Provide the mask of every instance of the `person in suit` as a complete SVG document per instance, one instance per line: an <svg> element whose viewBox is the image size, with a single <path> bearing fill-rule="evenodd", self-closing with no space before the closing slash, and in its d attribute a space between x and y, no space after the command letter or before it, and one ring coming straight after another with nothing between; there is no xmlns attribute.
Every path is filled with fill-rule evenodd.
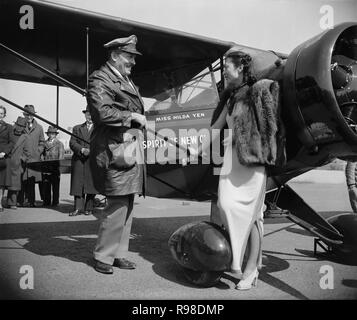
<svg viewBox="0 0 357 320"><path fill-rule="evenodd" d="M94 249L94 267L96 271L106 274L113 274L113 266L123 269L135 269L137 265L127 259L130 232L131 228L134 199L135 194L145 195L145 165L141 157L143 152L141 140L146 124L146 118L144 114L144 103L136 87L130 78L132 68L135 64L136 57L142 54L136 50L137 37L133 35L126 38L118 38L104 45L108 50L108 60L100 69L93 72L89 79L87 102L95 126L91 136L91 152L90 157L91 165L96 174L94 178L95 186L99 192L107 197L107 205L103 211L103 220L100 226L96 245ZM122 161L123 149L134 144L137 146L135 161Z"/></svg>
<svg viewBox="0 0 357 320"><path fill-rule="evenodd" d="M31 113L36 113L33 105L24 105L25 112L23 114L25 118L26 122L26 126L25 131L26 138L24 142L23 154L25 163L32 161L40 161L44 148L44 141L45 143L44 132L42 126L38 124L34 117ZM25 205L24 200L24 195L27 199L29 207L35 207L35 184L42 181L42 176L41 172L25 167L25 170L23 174L23 189L24 193L19 194L19 202L21 206Z"/></svg>
<svg viewBox="0 0 357 320"><path fill-rule="evenodd" d="M50 173L43 173L42 177L43 183L43 194L44 206L57 206L59 203L60 177L60 172L58 168ZM44 147L43 160L60 160L64 159L64 146L62 142L56 138L58 132L56 128L52 126L49 126L47 132L48 138L45 142ZM51 200L51 189L52 191L52 203Z"/></svg>
<svg viewBox="0 0 357 320"><path fill-rule="evenodd" d="M9 158L7 169L9 171L10 181L10 186L8 187L7 202L7 208L13 209L17 209L17 205L18 195L21 190L23 186L23 175L24 169L23 164L24 160L24 148L25 142L27 137L25 133L26 125L26 118L19 116L16 121L13 127L14 146L10 153Z"/></svg>
<svg viewBox="0 0 357 320"><path fill-rule="evenodd" d="M84 123L74 126L72 132L76 137L72 136L69 143L70 147L73 152L71 171L71 182L70 195L74 195L74 211L70 212L69 216L75 216L83 213L87 215L93 214L94 206L94 199L96 194L98 193L93 183L92 173L89 161L90 149L89 147L90 135L93 129L93 123L91 119L91 116L88 110L83 110L86 120ZM75 138L77 137L81 138L82 139Z"/></svg>
<svg viewBox="0 0 357 320"><path fill-rule="evenodd" d="M11 181L9 173L7 169L9 163L8 159L14 144L13 129L11 125L7 123L3 120L6 115L6 108L0 105L0 213L4 210L2 206L2 201L4 189L9 187L11 185Z"/></svg>

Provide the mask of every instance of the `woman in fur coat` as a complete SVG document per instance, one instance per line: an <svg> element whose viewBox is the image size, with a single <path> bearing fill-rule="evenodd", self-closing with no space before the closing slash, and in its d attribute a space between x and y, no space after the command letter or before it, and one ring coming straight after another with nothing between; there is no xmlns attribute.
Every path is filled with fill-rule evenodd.
<svg viewBox="0 0 357 320"><path fill-rule="evenodd" d="M212 121L212 143L219 137L221 129L227 125L231 134L223 142L225 150L219 181L218 194L218 206L223 226L229 233L233 257L232 261L231 272L237 274L241 279L235 288L239 290L245 290L249 289L257 284L258 271L261 267L263 231L263 209L266 187L266 165L275 165L276 155L277 109L279 92L277 82L265 79L257 82L251 74L251 56L239 51L234 51L226 55L223 74L225 79L226 89L222 92L221 100L214 113ZM242 269L243 259L248 244L249 252L244 272Z"/></svg>

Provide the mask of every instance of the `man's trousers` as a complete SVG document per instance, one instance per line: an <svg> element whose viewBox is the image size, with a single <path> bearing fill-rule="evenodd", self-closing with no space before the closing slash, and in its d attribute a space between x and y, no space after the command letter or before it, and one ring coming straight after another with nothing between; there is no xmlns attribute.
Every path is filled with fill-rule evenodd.
<svg viewBox="0 0 357 320"><path fill-rule="evenodd" d="M59 203L60 178L60 174L43 174L42 177L42 189L44 205L58 205ZM51 195L52 197L52 202L51 199ZM51 193L52 190L52 195Z"/></svg>
<svg viewBox="0 0 357 320"><path fill-rule="evenodd" d="M94 251L94 257L95 259L104 263L112 265L115 258L124 258L128 251L130 234L132 222L132 215L134 199L134 194L119 196L113 196L107 197L107 205L103 212L103 219L100 226L96 245Z"/></svg>

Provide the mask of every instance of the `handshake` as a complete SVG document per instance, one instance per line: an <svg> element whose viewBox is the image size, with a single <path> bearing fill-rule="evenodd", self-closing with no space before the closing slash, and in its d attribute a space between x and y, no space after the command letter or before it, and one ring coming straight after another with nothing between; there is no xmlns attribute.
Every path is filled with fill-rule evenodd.
<svg viewBox="0 0 357 320"><path fill-rule="evenodd" d="M82 147L81 152L84 156L89 156L90 150L89 148L83 148Z"/></svg>
<svg viewBox="0 0 357 320"><path fill-rule="evenodd" d="M186 166L190 163L193 162L198 163L198 158L206 159L210 160L209 156L204 152L205 151L195 149L191 147L188 147L188 152L189 156L181 159L182 163L182 166Z"/></svg>

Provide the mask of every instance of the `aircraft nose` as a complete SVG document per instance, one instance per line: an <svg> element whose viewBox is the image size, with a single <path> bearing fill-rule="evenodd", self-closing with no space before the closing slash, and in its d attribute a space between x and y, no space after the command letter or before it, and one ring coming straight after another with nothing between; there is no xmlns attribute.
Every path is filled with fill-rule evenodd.
<svg viewBox="0 0 357 320"><path fill-rule="evenodd" d="M357 44L357 29L356 27L350 32L345 32L337 41L335 46L337 54L332 57L331 74L332 83L336 99L344 117L354 125L357 123ZM357 127L353 126L355 132Z"/></svg>
<svg viewBox="0 0 357 320"><path fill-rule="evenodd" d="M333 141L341 135L346 141L357 153L357 24L353 22L338 24L332 29L306 41L291 52L284 67L284 89L283 93L284 99L285 115L291 118L302 133L301 142L310 147ZM304 131L306 124L314 129L309 133ZM322 122L327 130L317 129L316 124L320 125ZM318 60L312 57L319 57Z"/></svg>

